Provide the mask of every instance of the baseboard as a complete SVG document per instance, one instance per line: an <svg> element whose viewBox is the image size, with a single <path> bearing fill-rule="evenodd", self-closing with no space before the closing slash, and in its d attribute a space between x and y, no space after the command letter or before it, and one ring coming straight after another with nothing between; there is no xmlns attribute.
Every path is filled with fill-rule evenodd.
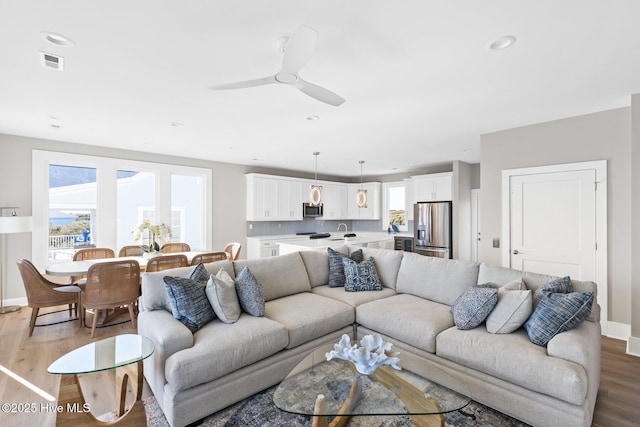
<svg viewBox="0 0 640 427"><path fill-rule="evenodd" d="M612 338L626 341L631 335L631 327L629 324L617 323L619 322L608 321L606 326L606 330L603 331L603 335Z"/></svg>
<svg viewBox="0 0 640 427"><path fill-rule="evenodd" d="M629 336L627 343L627 349L626 353L633 356L640 357L640 338L637 337Z"/></svg>
<svg viewBox="0 0 640 427"><path fill-rule="evenodd" d="M22 298L5 299L4 302L4 306L14 306L12 305L26 306L28 302L26 297L20 297Z"/></svg>

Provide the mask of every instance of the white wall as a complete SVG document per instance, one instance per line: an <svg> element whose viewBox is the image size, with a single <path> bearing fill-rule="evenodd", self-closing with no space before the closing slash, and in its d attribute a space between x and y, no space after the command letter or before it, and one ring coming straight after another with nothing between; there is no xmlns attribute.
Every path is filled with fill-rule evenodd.
<svg viewBox="0 0 640 427"><path fill-rule="evenodd" d="M492 238L500 238L502 246L506 237L501 235L501 170L508 169L606 159L608 163L608 254L609 320L627 325L631 323L631 223L631 128L630 107L612 110L481 135L481 187L482 191L481 222L482 235L481 248L481 261L496 265L501 265L501 249L492 248Z"/></svg>

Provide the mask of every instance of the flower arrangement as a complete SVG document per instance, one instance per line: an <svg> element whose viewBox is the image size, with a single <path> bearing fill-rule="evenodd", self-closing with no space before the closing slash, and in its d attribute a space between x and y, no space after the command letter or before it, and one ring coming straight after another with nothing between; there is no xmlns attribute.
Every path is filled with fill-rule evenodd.
<svg viewBox="0 0 640 427"><path fill-rule="evenodd" d="M325 356L328 361L334 358L352 362L359 373L367 375L371 374L379 367L383 365L389 365L396 370L400 370L398 354L397 352L390 352L392 344L383 340L380 335L376 334L364 336L360 342L360 348L357 344L351 345L350 338L347 334L344 334L339 342L334 345L334 350L325 354Z"/></svg>
<svg viewBox="0 0 640 427"><path fill-rule="evenodd" d="M141 245L141 246L145 252L159 252L164 244L170 241L172 235L172 231L170 227L164 223L153 225L147 220L144 221L137 225L132 232L134 233L134 240L138 241L142 239L146 231L148 234L148 245Z"/></svg>

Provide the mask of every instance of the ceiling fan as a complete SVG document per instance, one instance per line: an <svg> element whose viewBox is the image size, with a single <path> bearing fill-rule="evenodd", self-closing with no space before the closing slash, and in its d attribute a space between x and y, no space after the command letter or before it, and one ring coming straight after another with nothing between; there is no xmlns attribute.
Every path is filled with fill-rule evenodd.
<svg viewBox="0 0 640 427"><path fill-rule="evenodd" d="M300 25L295 29L282 48L283 54L282 69L274 75L258 79L212 86L208 89L216 90L237 89L278 83L292 85L309 96L317 100L334 106L338 106L345 102L345 99L334 93L329 90L306 81L299 76L299 72L312 56L318 34L316 30L304 25Z"/></svg>

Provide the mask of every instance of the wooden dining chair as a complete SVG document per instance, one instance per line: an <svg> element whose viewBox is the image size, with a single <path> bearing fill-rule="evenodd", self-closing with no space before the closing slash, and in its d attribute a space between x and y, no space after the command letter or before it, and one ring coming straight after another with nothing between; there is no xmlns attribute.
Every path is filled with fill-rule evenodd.
<svg viewBox="0 0 640 427"><path fill-rule="evenodd" d="M82 317L85 318L87 309L93 310L91 337L95 337L95 331L100 310L116 309L127 306L133 328L137 327L134 308L140 293L140 266L136 260L120 260L94 264L88 268L86 285L82 291Z"/></svg>
<svg viewBox="0 0 640 427"><path fill-rule="evenodd" d="M213 252L198 254L192 258L191 265L196 265L200 263L209 263L224 260L228 260L229 256L226 252L222 251L217 252Z"/></svg>
<svg viewBox="0 0 640 427"><path fill-rule="evenodd" d="M118 257L126 257L135 256L139 257L144 255L144 250L141 246L137 246L133 245L135 246L124 246L119 250Z"/></svg>
<svg viewBox="0 0 640 427"><path fill-rule="evenodd" d="M84 248L76 251L73 257L73 261L79 261L86 260L99 259L114 258L115 254L112 249L108 248L96 247L98 248ZM71 276L71 283L75 284L84 285L84 280L87 276Z"/></svg>
<svg viewBox="0 0 640 427"><path fill-rule="evenodd" d="M60 306L61 305L69 305L69 315L72 316L72 307L75 307L75 313L77 320L82 318L77 316L81 303L81 290L78 286L70 285L64 286L48 281L36 268L29 260L23 259L18 259L17 265L23 281L27 296L28 306L32 308L31 316L29 324L29 337L31 337L38 317L40 308ZM40 325L37 326L48 326L59 322Z"/></svg>
<svg viewBox="0 0 640 427"><path fill-rule="evenodd" d="M162 248L162 253L170 253L183 252L187 252L191 251L190 245L186 243L176 242L174 243L166 243Z"/></svg>
<svg viewBox="0 0 640 427"><path fill-rule="evenodd" d="M236 242L230 242L225 246L224 251L225 252L229 254L229 259L233 261L237 260L239 257L241 250L241 244Z"/></svg>
<svg viewBox="0 0 640 427"><path fill-rule="evenodd" d="M170 255L163 255L157 256L148 260L146 266L145 272L149 272L160 271L172 268L182 267L189 266L189 262L187 257L183 254L176 254Z"/></svg>

